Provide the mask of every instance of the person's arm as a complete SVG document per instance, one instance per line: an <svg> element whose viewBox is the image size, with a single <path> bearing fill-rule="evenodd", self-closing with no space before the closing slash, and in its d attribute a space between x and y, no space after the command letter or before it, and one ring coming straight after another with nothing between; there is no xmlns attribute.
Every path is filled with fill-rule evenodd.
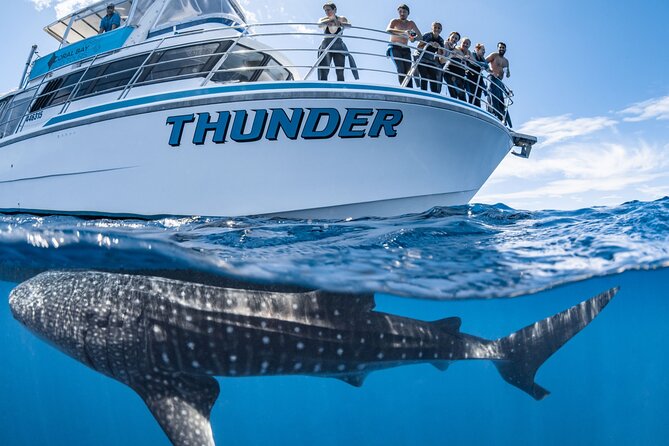
<svg viewBox="0 0 669 446"><path fill-rule="evenodd" d="M487 70L488 70L489 66L487 61L485 59L481 60L477 58L479 57L473 57L473 59L482 69Z"/></svg>
<svg viewBox="0 0 669 446"><path fill-rule="evenodd" d="M422 34L415 23L416 22L410 21L412 28L410 29L416 33L416 35L412 41L418 39L418 40L422 40L423 39L423 35Z"/></svg>
<svg viewBox="0 0 669 446"><path fill-rule="evenodd" d="M494 73L493 66L493 62L494 62L496 58L498 53L495 52L490 54L485 59L488 64L487 69L489 71L492 73Z"/></svg>
<svg viewBox="0 0 669 446"><path fill-rule="evenodd" d="M392 20L391 20L387 27L386 32L397 35L402 35L406 33L406 31L395 28L396 22L399 19L394 19Z"/></svg>
<svg viewBox="0 0 669 446"><path fill-rule="evenodd" d="M320 19L319 18L318 24L319 28L324 29L327 27L330 21L330 18L328 17L324 17Z"/></svg>
<svg viewBox="0 0 669 446"><path fill-rule="evenodd" d="M422 49L426 47L427 45L434 46L435 43L437 43L433 41L429 43L422 39L424 39L428 38L429 33L427 34L422 36L422 38L418 44L417 47L418 49Z"/></svg>
<svg viewBox="0 0 669 446"><path fill-rule="evenodd" d="M338 17L339 21L339 26L343 28L347 28L352 26L348 20L345 16L340 16Z"/></svg>
<svg viewBox="0 0 669 446"><path fill-rule="evenodd" d="M506 65L507 72L506 77L509 78L510 76L510 64L507 58L507 67Z"/></svg>
<svg viewBox="0 0 669 446"><path fill-rule="evenodd" d="M111 30L114 30L120 27L121 23L121 19L119 14L117 13L115 14L114 14L111 20L112 22Z"/></svg>

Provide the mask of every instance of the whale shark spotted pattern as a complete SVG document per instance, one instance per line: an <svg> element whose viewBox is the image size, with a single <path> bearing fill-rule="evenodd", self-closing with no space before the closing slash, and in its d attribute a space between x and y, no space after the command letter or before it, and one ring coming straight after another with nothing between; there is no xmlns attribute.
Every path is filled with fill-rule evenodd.
<svg viewBox="0 0 669 446"><path fill-rule="evenodd" d="M537 399L543 399L549 392L534 382L534 376L545 360L594 319L615 295L617 288L607 291L558 314L497 340L488 340L460 332L460 319L456 317L427 322L374 311L374 295L351 295L322 292L285 293L217 287L162 278L94 272L47 272L34 277L15 288L10 295L10 306L14 317L32 331L78 361L131 387L140 395L171 441L178 446L212 446L214 442L209 415L220 391L214 376L310 375L336 378L359 387L370 372L406 364L429 363L444 371L452 361L468 359L492 360L505 380Z"/></svg>

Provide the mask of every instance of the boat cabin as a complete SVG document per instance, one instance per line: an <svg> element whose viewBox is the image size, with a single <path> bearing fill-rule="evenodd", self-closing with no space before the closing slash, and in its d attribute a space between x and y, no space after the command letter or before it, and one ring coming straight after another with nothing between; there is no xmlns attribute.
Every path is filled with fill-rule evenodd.
<svg viewBox="0 0 669 446"><path fill-rule="evenodd" d="M43 110L55 108L50 114L64 113L74 101L96 98L84 104L88 106L125 98L132 87L134 93L154 84L163 83L161 87L147 92L172 91L187 88L199 88L209 83L231 83L293 80L296 73L283 65L290 65L282 55L247 36L243 12L235 0L130 0L111 2L105 0L81 9L56 21L45 28L46 32L58 40L60 46L58 50L35 61L22 89L11 93L0 99L0 139L20 131L32 121L41 119ZM113 3L121 18L121 28L98 35L99 25L109 3Z"/></svg>

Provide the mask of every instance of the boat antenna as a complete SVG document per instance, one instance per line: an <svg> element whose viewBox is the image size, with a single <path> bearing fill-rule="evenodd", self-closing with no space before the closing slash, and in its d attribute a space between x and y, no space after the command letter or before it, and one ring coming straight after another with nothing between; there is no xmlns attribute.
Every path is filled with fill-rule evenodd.
<svg viewBox="0 0 669 446"><path fill-rule="evenodd" d="M23 88L26 78L29 69L32 62L33 57L37 51L38 45L34 44L32 47L27 60L25 66L20 82L19 87L19 89Z"/></svg>

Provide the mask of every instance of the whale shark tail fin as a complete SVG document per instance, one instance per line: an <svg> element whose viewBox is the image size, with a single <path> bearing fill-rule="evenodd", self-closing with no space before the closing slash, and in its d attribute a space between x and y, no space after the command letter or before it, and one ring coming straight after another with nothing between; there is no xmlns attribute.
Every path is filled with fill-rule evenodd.
<svg viewBox="0 0 669 446"><path fill-rule="evenodd" d="M174 446L186 446L191 445L214 446L214 441L210 421L210 413L219 393L219 387L217 382L213 377L180 374L168 376L153 376L149 375L135 379L132 386L142 398Z"/></svg>
<svg viewBox="0 0 669 446"><path fill-rule="evenodd" d="M526 327L504 338L494 341L503 359L493 361L504 380L527 393L537 400L541 400L550 392L534 382L536 372L545 361L562 346L591 322L611 300L620 288L611 289L555 315Z"/></svg>

